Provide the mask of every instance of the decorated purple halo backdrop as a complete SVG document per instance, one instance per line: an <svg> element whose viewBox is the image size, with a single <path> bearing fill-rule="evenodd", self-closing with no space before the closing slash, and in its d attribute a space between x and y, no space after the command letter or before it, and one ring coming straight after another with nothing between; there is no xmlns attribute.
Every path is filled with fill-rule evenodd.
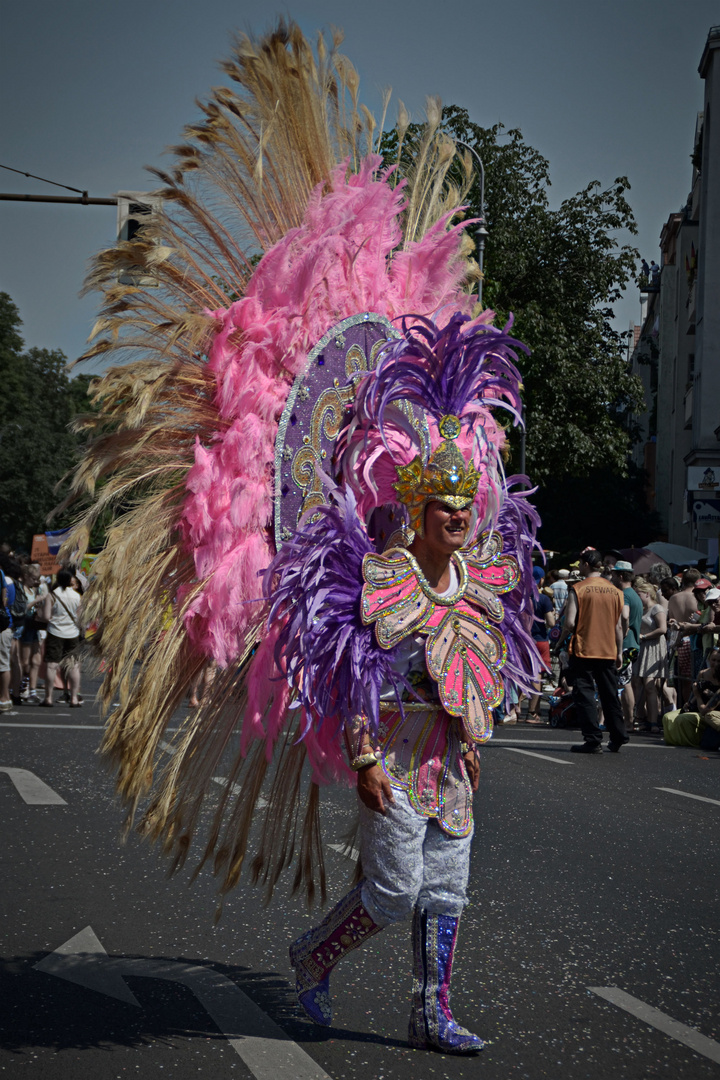
<svg viewBox="0 0 720 1080"><path fill-rule="evenodd" d="M295 379L280 420L275 451L275 497L274 520L275 541L278 549L293 533L301 516L309 510L327 502L321 473L334 477L333 457L335 442L355 398L357 382L376 366L379 355L387 341L401 335L386 318L374 313L361 313L341 321L331 328L311 351L304 371ZM387 537L388 527L384 522L378 526L378 542L381 547Z"/></svg>

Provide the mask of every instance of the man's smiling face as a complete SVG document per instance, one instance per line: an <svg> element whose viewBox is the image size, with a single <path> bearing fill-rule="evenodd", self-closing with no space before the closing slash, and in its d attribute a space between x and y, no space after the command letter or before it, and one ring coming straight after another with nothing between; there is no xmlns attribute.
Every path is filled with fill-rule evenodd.
<svg viewBox="0 0 720 1080"><path fill-rule="evenodd" d="M428 546L444 554L450 554L460 549L464 544L466 540L471 517L471 509L456 510L446 504L433 499L426 507L425 516L424 535Z"/></svg>

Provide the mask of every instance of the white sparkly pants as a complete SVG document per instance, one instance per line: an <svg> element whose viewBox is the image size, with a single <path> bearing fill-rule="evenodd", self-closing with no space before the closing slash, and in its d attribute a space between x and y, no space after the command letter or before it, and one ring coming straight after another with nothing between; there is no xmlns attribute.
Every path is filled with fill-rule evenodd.
<svg viewBox="0 0 720 1080"><path fill-rule="evenodd" d="M456 838L444 833L433 818L426 818L416 813L404 792L394 789L395 806L388 805L386 815L371 811L358 798L360 817L360 850L364 881L362 891L363 904L377 925L382 926L411 917L415 906L435 914L459 917L467 901L466 888L468 880L470 847L472 832L466 837Z"/></svg>

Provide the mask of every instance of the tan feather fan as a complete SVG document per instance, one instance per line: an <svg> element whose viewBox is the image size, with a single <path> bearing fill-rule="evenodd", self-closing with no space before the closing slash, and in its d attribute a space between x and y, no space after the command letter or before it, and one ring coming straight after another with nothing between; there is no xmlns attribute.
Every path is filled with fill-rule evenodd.
<svg viewBox="0 0 720 1080"><path fill-rule="evenodd" d="M205 446L223 426L213 402L214 381L203 356L214 324L207 313L243 295L258 257L301 223L314 187L331 181L332 168L347 159L352 170L372 148L376 122L359 102L357 73L339 50L340 33L329 44L320 35L315 53L295 23L281 21L275 31L256 41L242 35L223 70L237 89L219 87L201 107L204 120L188 127L168 171L154 170L164 208L136 239L100 253L92 264L85 289L98 289L104 297L91 345L81 360L111 356L116 363L92 388L97 413L83 421L90 447L75 476L70 499L93 497L67 547L82 552L98 519L115 515L86 600L86 618L98 624L97 645L106 665L101 695L105 710L117 699L121 706L109 714L102 750L117 772L117 787L132 819L141 798L152 796L140 828L183 864L205 799L224 756L232 755L227 780L204 850L227 891L238 879L266 769L241 756L233 737L243 705L242 664L219 675L204 706L184 723L169 764L160 765L159 745L189 683L200 673L207 659L190 648L181 616L202 588L190 554L179 543L179 521L196 438ZM288 742L280 757L252 873L271 891L280 873L300 850L298 884L313 894L316 864L321 866L316 788L304 789L300 777L305 752ZM455 147L440 131L441 105L435 98L428 104L428 122L408 184L404 243L421 238L443 213L459 205L472 179L466 159L463 191L446 182ZM246 637L246 656L255 643L265 613L259 609ZM401 105L398 132L401 147L409 117ZM150 288L119 283L151 277ZM301 790L307 790L307 812L299 812Z"/></svg>

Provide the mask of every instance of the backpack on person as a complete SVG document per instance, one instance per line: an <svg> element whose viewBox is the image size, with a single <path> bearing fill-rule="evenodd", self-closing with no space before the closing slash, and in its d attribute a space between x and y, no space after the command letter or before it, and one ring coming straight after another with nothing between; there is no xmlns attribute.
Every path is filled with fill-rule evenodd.
<svg viewBox="0 0 720 1080"><path fill-rule="evenodd" d="M14 581L15 591L15 596L10 608L10 612L13 621L13 625L17 626L23 623L27 612L27 597L24 588L20 582L16 580Z"/></svg>

